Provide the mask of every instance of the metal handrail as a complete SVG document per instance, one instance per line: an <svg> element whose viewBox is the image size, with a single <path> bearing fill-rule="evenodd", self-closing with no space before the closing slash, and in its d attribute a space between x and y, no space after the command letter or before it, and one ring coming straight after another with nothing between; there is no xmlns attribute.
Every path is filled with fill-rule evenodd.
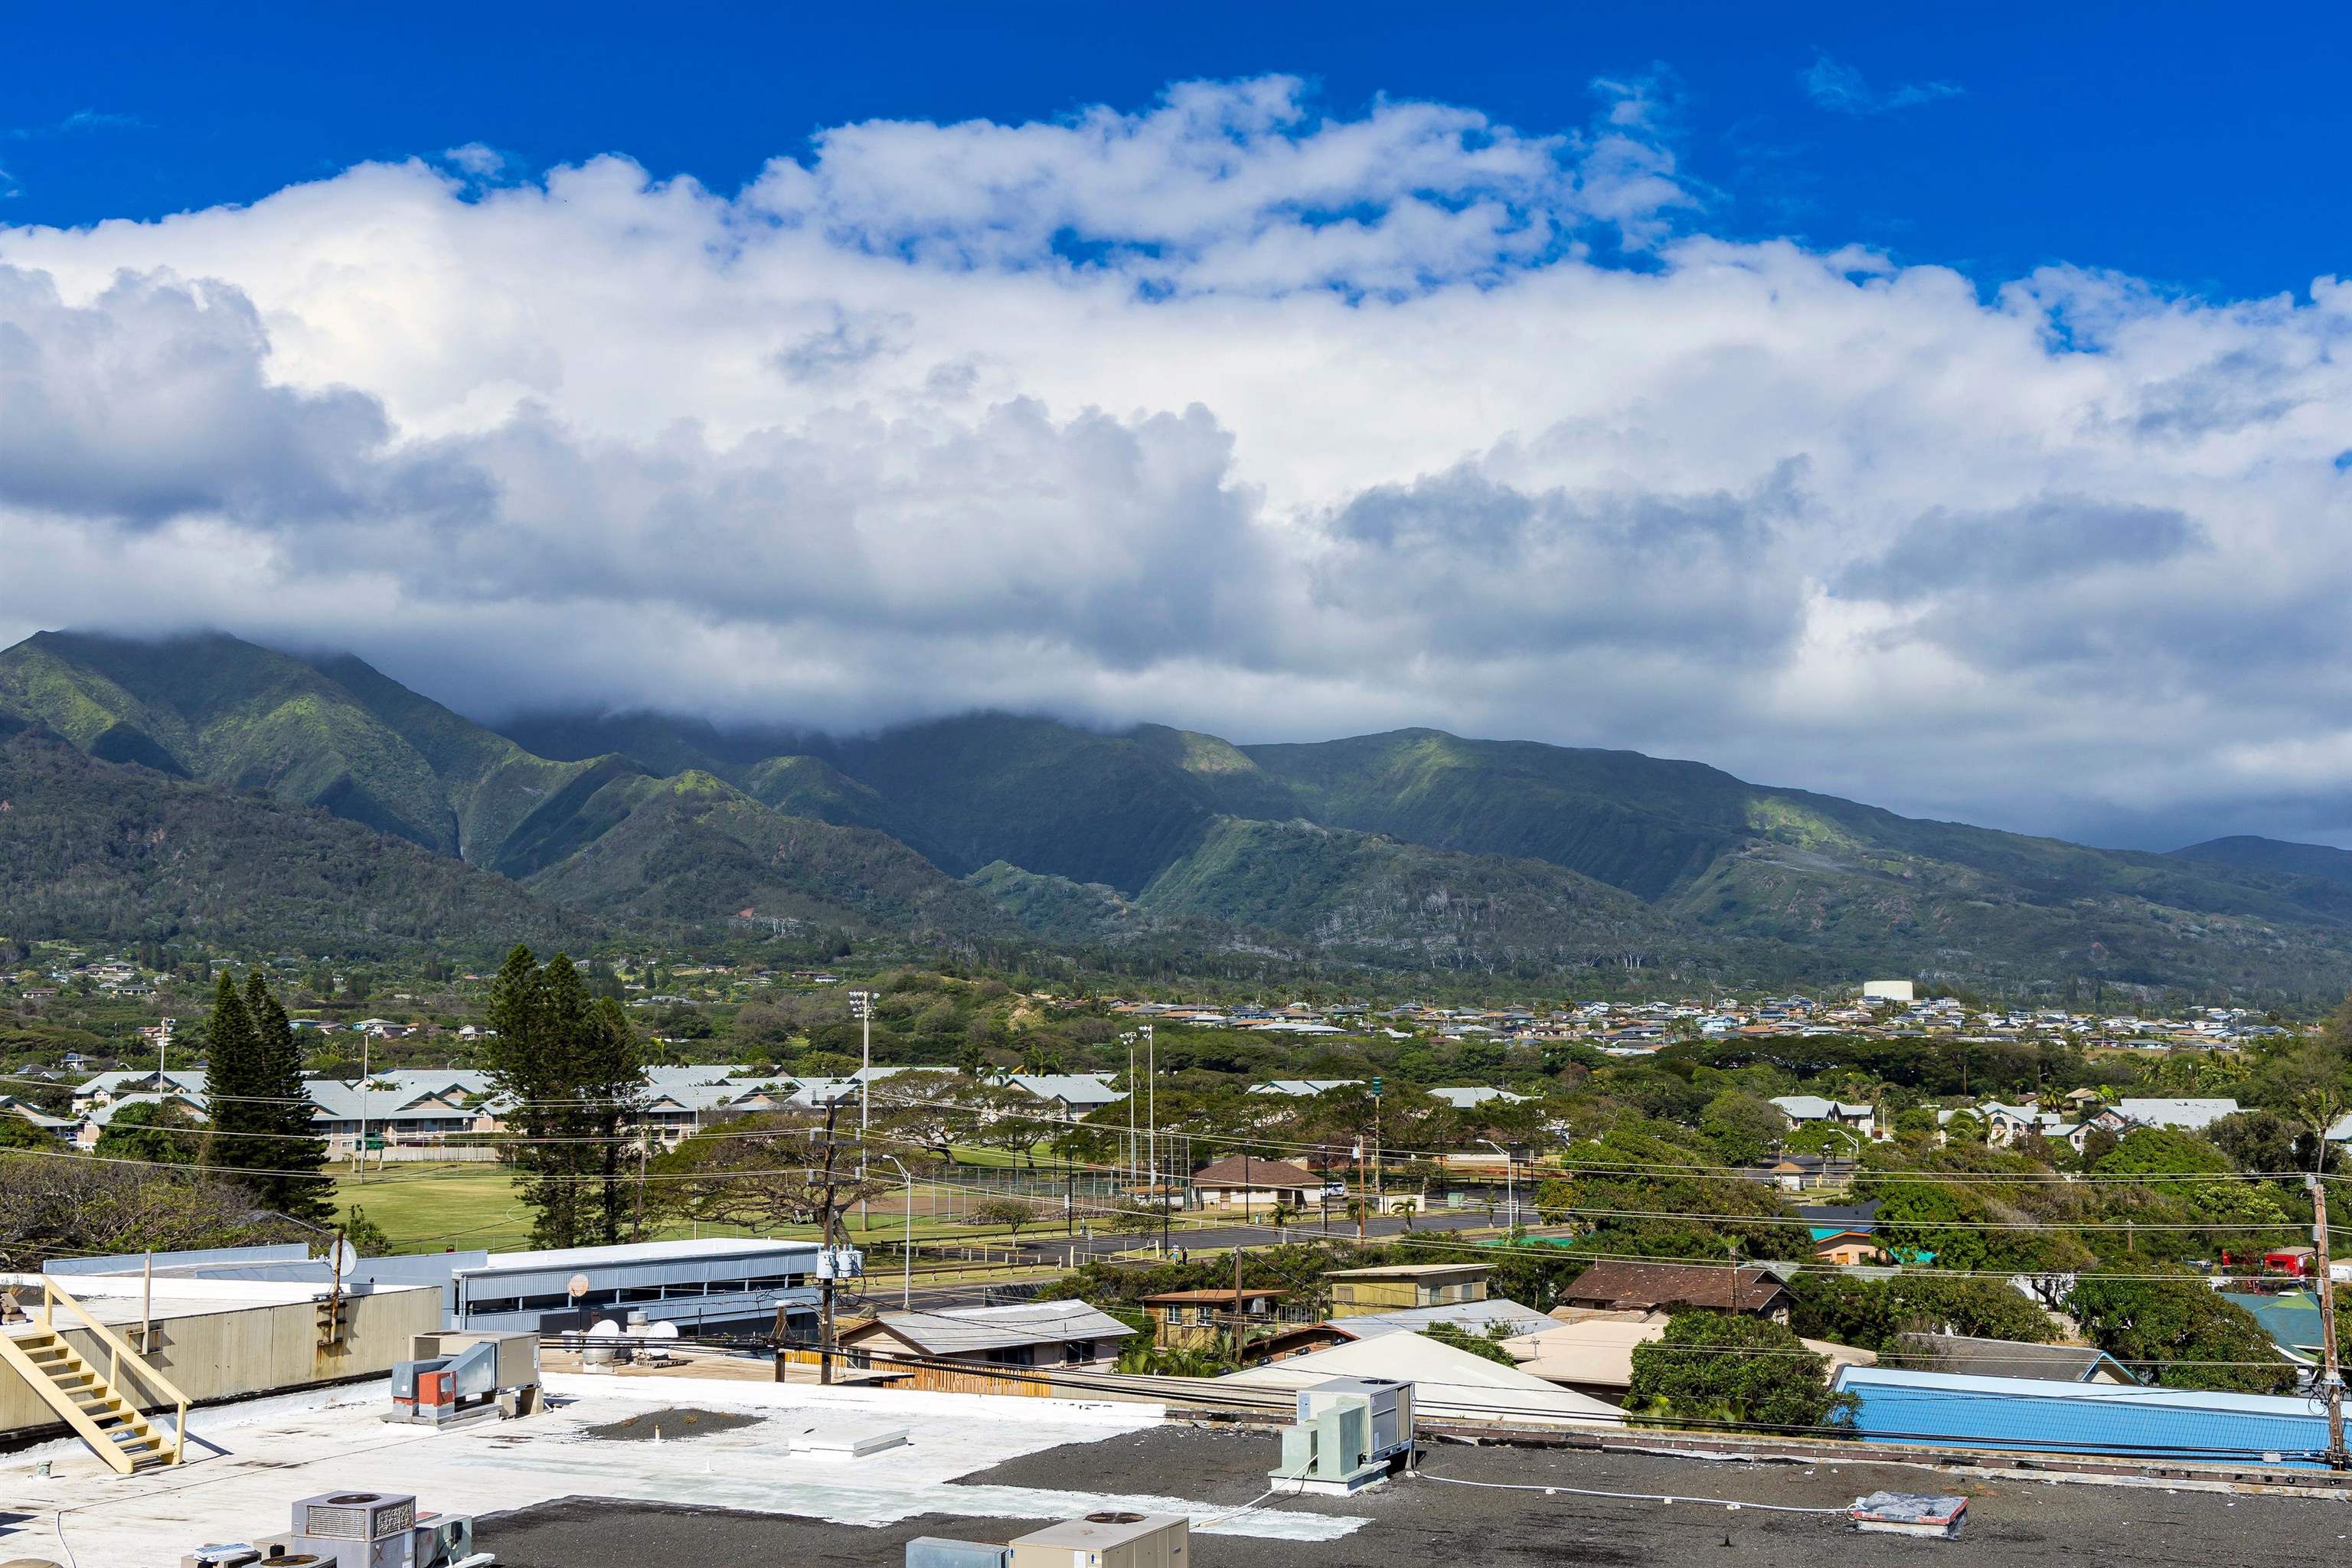
<svg viewBox="0 0 2352 1568"><path fill-rule="evenodd" d="M79 1300L46 1272L42 1275L43 1297L37 1320L44 1330L57 1334L52 1306L60 1301L71 1309L88 1329L108 1345L110 1351L109 1384L121 1394L121 1367L126 1357L139 1376L166 1395L166 1401L176 1405L170 1463L179 1465L184 1457L189 1396L99 1319Z"/></svg>

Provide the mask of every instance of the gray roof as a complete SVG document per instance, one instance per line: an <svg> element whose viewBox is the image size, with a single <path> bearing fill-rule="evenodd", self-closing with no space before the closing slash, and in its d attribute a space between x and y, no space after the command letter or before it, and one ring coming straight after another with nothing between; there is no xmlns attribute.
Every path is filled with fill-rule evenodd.
<svg viewBox="0 0 2352 1568"><path fill-rule="evenodd" d="M157 1076L155 1068L107 1071L98 1074L81 1084L75 1090L76 1096L89 1096L100 1093L114 1094L120 1092L126 1084L152 1082ZM172 1084L184 1091L200 1094L205 1089L207 1076L205 1068L172 1069L163 1075Z"/></svg>
<svg viewBox="0 0 2352 1568"><path fill-rule="evenodd" d="M883 1313L877 1320L879 1326L924 1354L944 1356L1075 1340L1120 1339L1138 1332L1128 1324L1084 1302L1076 1300L1047 1300L997 1307Z"/></svg>
<svg viewBox="0 0 2352 1568"><path fill-rule="evenodd" d="M2031 1343L1973 1336L1928 1333L1902 1334L1881 1354L1880 1365L1962 1375L2080 1383L2095 1381L2139 1382L2134 1373L2096 1347Z"/></svg>
<svg viewBox="0 0 2352 1568"><path fill-rule="evenodd" d="M2120 1099L2114 1110L2135 1121L2158 1127L2200 1131L2223 1117L2238 1113L2242 1107L2233 1098L2131 1098Z"/></svg>
<svg viewBox="0 0 2352 1568"><path fill-rule="evenodd" d="M1076 1107L1096 1107L1125 1100L1126 1092L1111 1088L1105 1074L1035 1075L1013 1074L1005 1080L1009 1086L1018 1088L1040 1099L1060 1101Z"/></svg>
<svg viewBox="0 0 2352 1568"><path fill-rule="evenodd" d="M1458 1110L1468 1110L1489 1100L1499 1100L1507 1103L1524 1102L1529 1097L1486 1086L1433 1087L1425 1092Z"/></svg>
<svg viewBox="0 0 2352 1568"><path fill-rule="evenodd" d="M1355 1338L1363 1339L1393 1332L1418 1332L1438 1323L1450 1323L1475 1336L1484 1336L1489 1324L1503 1322L1512 1335L1537 1332L1558 1327L1558 1321L1510 1300L1496 1298L1334 1320L1332 1326Z"/></svg>

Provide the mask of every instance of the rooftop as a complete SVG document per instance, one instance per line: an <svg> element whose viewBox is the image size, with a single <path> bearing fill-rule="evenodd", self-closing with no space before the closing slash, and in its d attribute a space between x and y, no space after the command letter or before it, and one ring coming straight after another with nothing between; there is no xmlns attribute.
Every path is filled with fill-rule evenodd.
<svg viewBox="0 0 2352 1568"><path fill-rule="evenodd" d="M486 1266L491 1270L558 1268L568 1266L609 1267L685 1260L711 1257L731 1257L791 1250L814 1252L814 1241L751 1237L714 1237L649 1242L613 1246L492 1253Z"/></svg>

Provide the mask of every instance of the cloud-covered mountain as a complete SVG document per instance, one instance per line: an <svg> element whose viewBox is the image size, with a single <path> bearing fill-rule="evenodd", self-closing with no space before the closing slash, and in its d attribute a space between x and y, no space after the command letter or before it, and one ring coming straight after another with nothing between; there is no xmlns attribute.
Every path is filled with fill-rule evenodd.
<svg viewBox="0 0 2352 1568"><path fill-rule="evenodd" d="M761 928L838 931L936 945L1034 944L1186 965L1240 952L1283 963L1417 973L1470 970L1565 986L1649 969L1693 984L1846 983L1871 973L1916 973L2031 993L2089 983L2312 1000L2352 984L2352 884L2309 846L2203 846L2171 856L2116 852L1893 814L1835 797L1755 785L1701 763L1409 730L1318 743L1248 745L1159 725L1105 731L1002 713L968 714L855 737L726 728L649 712L545 714L486 731L346 655L290 656L218 634L151 643L51 632L0 653L0 719L37 761L69 741L79 771L51 759L24 774L34 813L0 818L0 877L69 885L89 827L56 801L91 803L105 773L159 801L201 801L240 843L267 837L261 796L320 833L320 810L376 830L392 870L413 880L427 849L450 858L422 897L474 901L467 940L531 907L539 923L618 934ZM434 928L405 910L365 922L429 941ZM76 934L61 904L40 934Z"/></svg>
<svg viewBox="0 0 2352 1568"><path fill-rule="evenodd" d="M237 206L77 229L0 229L0 637L60 624L138 631L231 625L280 645L349 647L479 719L556 707L660 708L851 733L982 709L1050 712L1111 728L1151 720L1252 740L1435 726L1686 756L1923 813L2135 837L2182 820L2352 842L2352 734L2343 721L2352 373L2338 347L2352 293L2330 278L2294 299L2210 300L2077 262L1995 284L1847 247L1714 234L1707 184L1636 85L1610 87L1585 129L1537 134L1459 106L1390 100L1337 113L1286 78L1174 86L1159 102L1032 123L876 121L835 127L730 194L609 157L517 180L479 158L364 165ZM434 842L498 800L459 801L430 764L379 803Z"/></svg>

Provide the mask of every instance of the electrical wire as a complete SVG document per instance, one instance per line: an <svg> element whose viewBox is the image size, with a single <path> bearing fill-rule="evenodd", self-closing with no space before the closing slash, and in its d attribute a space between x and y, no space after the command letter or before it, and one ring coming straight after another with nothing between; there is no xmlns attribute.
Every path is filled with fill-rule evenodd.
<svg viewBox="0 0 2352 1568"><path fill-rule="evenodd" d="M1623 1500L1657 1502L1662 1504L1688 1503L1741 1510L1748 1510L1788 1514L1852 1517L1851 1508L1817 1507L1751 1502L1681 1495L1646 1494L1557 1485L1491 1482L1434 1475L1416 1466L1410 1474L1418 1479L1490 1489L1554 1493Z"/></svg>

